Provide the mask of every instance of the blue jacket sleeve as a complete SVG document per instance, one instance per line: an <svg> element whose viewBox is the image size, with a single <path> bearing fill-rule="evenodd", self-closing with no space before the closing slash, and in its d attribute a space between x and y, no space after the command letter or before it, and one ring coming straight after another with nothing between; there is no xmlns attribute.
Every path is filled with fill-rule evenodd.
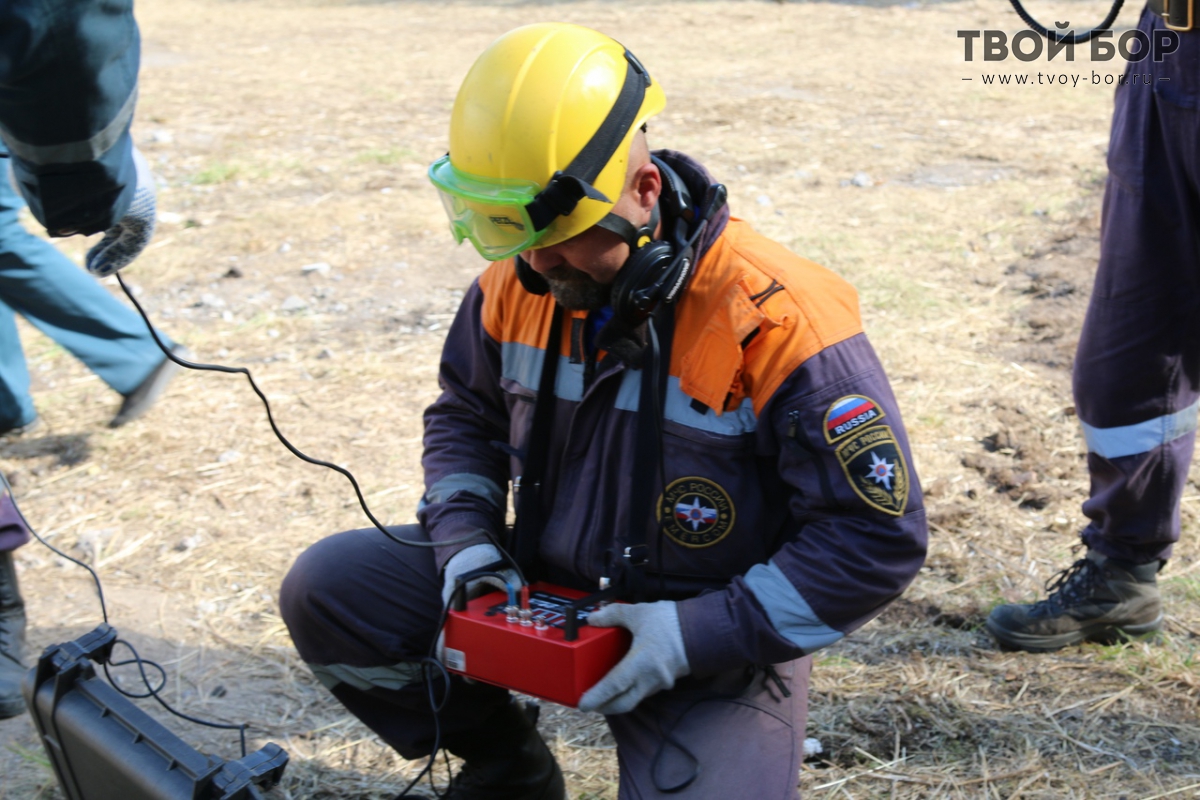
<svg viewBox="0 0 1200 800"><path fill-rule="evenodd" d="M508 455L493 443L508 443L509 414L500 384L501 363L500 346L485 330L481 318L484 296L477 280L467 292L446 339L439 369L440 396L425 412L424 450L422 459L426 488L417 516L434 542L467 536L484 531L496 536L502 532L507 507ZM439 570L451 556L467 544L435 549Z"/></svg>
<svg viewBox="0 0 1200 800"><path fill-rule="evenodd" d="M0 134L10 154L15 181L35 217L55 236L98 233L111 227L126 214L137 186L129 129L136 103L140 40L131 0L6 0L0 4Z"/></svg>
<svg viewBox="0 0 1200 800"><path fill-rule="evenodd" d="M765 564L757 564L724 589L680 602L680 618L691 671L707 675L745 663L770 664L793 659L834 643L875 617L910 584L925 560L927 532L922 496L903 424L889 384L865 336L861 334L814 355L790 377L763 408L759 452L777 453L779 473L792 492L788 500L795 529Z"/></svg>

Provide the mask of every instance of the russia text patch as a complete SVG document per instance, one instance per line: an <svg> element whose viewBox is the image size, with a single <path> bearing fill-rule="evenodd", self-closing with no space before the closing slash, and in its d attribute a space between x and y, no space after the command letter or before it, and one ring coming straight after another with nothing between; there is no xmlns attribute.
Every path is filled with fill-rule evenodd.
<svg viewBox="0 0 1200 800"><path fill-rule="evenodd" d="M859 395L849 395L841 398L832 404L825 416L823 428L827 442L832 443L845 438L862 426L872 424L882 419L886 414L872 399Z"/></svg>
<svg viewBox="0 0 1200 800"><path fill-rule="evenodd" d="M870 507L888 514L899 516L903 514L908 500L910 476L898 443L890 427L880 425L861 430L837 448L836 454L846 476L854 490Z"/></svg>
<svg viewBox="0 0 1200 800"><path fill-rule="evenodd" d="M736 515L733 504L727 492L715 482L703 477L684 477L672 482L659 499L658 517L664 531L671 540L685 547L696 548L708 547L722 540L732 529Z"/></svg>

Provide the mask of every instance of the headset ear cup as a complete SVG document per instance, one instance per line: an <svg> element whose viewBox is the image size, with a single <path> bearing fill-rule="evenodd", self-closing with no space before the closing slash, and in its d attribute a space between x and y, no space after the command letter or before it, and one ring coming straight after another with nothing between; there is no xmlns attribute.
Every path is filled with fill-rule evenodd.
<svg viewBox="0 0 1200 800"><path fill-rule="evenodd" d="M660 298L662 272L668 268L674 256L674 249L668 241L654 240L632 253L626 263L618 273L614 281L612 293L612 305L615 317L631 329L647 318Z"/></svg>
<svg viewBox="0 0 1200 800"><path fill-rule="evenodd" d="M529 265L519 254L515 259L515 268L518 279L525 290L532 294L540 296L548 293L550 288L548 282Z"/></svg>

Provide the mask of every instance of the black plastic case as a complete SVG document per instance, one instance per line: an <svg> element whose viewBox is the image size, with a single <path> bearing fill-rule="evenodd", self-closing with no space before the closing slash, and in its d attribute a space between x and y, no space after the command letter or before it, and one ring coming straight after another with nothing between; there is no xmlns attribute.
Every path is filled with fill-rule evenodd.
<svg viewBox="0 0 1200 800"><path fill-rule="evenodd" d="M60 785L68 800L262 800L262 792L278 783L289 758L286 751L271 743L239 760L228 762L213 756L201 754L141 710L96 675L90 659L106 661L116 639L115 629L103 625L76 641L48 647L22 684L24 696Z"/></svg>

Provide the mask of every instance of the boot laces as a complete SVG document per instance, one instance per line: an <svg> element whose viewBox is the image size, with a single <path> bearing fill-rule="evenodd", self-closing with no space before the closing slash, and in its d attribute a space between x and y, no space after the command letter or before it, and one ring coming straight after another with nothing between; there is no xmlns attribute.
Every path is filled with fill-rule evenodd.
<svg viewBox="0 0 1200 800"><path fill-rule="evenodd" d="M1093 561L1085 558L1076 561L1069 567L1058 572L1046 582L1045 587L1049 594L1045 600L1039 601L1036 605L1051 611L1058 609L1068 609L1082 604L1091 599L1093 590L1103 585L1103 569Z"/></svg>

